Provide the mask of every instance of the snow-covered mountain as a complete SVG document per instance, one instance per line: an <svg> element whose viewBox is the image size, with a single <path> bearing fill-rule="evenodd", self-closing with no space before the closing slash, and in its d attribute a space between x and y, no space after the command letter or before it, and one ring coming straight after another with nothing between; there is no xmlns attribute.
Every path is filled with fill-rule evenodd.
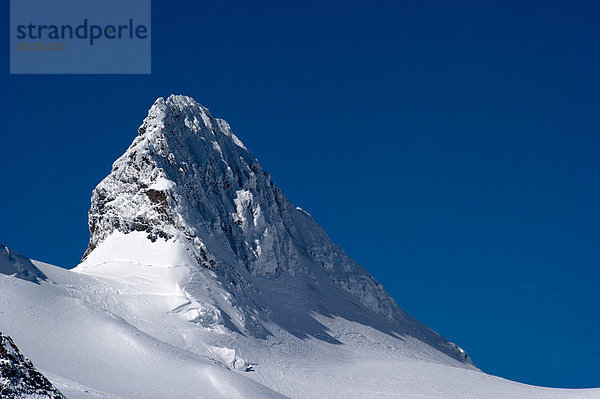
<svg viewBox="0 0 600 399"><path fill-rule="evenodd" d="M333 398L361 397L488 398L600 398L600 390L558 390L524 386L479 372L464 351L406 314L374 279L339 248L307 213L291 204L223 120L212 117L208 110L185 95L156 100L128 150L113 164L112 171L94 190L89 214L90 242L81 264L71 271L17 256L7 248L0 247L0 328L18 339L23 349L68 398L139 398L256 397Z"/></svg>
<svg viewBox="0 0 600 399"><path fill-rule="evenodd" d="M203 314L195 320L207 328L225 327L261 339L271 334L265 323L271 322L299 337L309 336L332 342L337 340L310 315L314 312L359 321L387 332L413 336L461 362L471 363L464 351L408 316L367 272L348 257L326 234L311 217L291 204L223 120L213 118L208 110L189 97L172 96L165 100L159 97L150 110L130 148L114 163L111 173L94 190L89 214L90 244L79 271L97 270L97 263L131 257L129 249L117 252L111 242L129 240L121 236L140 231L150 241L162 241L185 249L187 280L181 282L182 288L191 299L203 304ZM217 285L208 296L205 290L207 279L214 279ZM110 254L101 246L108 241Z"/></svg>

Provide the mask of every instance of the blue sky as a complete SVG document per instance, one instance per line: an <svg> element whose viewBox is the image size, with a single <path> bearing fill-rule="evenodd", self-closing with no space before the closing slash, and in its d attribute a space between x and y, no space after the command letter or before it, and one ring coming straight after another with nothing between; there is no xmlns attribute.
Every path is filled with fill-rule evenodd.
<svg viewBox="0 0 600 399"><path fill-rule="evenodd" d="M128 147L154 98L175 93L190 95L227 121L290 199L313 215L337 243L376 277L407 312L466 349L483 371L530 384L567 387L600 386L599 298L600 264L600 128L599 124L600 8L591 2L402 2L253 2L247 1L181 4L153 2L152 75L8 76L7 50L3 52L0 79L0 166L3 175L0 187L0 241L30 257L67 267L76 265L88 243L87 214L91 190L109 172L112 162ZM1 21L8 27L7 3Z"/></svg>

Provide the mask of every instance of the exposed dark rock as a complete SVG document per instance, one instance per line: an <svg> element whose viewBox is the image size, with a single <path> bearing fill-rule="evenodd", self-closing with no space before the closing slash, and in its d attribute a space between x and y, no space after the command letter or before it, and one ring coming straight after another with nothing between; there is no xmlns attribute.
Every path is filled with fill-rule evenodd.
<svg viewBox="0 0 600 399"><path fill-rule="evenodd" d="M167 200L167 194L163 191L156 190L152 189L149 189L145 191L149 198L152 203L158 205L166 206L168 205Z"/></svg>
<svg viewBox="0 0 600 399"><path fill-rule="evenodd" d="M52 384L46 377L36 370L32 362L22 355L12 339L8 336L4 335L0 331L0 398L22 399L33 397L37 398L62 399L66 399Z"/></svg>

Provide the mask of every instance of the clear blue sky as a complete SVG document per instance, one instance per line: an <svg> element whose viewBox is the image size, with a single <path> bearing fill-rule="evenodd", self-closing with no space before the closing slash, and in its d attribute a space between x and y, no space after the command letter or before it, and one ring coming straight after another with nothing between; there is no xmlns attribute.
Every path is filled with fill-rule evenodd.
<svg viewBox="0 0 600 399"><path fill-rule="evenodd" d="M2 52L0 83L0 240L28 256L66 267L74 267L88 244L87 213L91 190L110 170L112 162L128 147L154 98L175 93L190 95L227 121L292 201L307 210L349 254L368 269L409 313L466 349L482 370L525 383L566 387L600 386L600 289L600 122L600 38L599 7L592 2L435 2L422 0L411 2L220 2L153 2L153 73L148 76L9 76L7 50ZM8 1L0 18L8 27Z"/></svg>

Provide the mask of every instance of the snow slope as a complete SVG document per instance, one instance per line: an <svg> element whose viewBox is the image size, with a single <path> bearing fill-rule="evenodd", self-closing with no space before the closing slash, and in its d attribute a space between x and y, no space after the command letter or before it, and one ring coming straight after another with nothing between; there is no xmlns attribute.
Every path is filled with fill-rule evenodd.
<svg viewBox="0 0 600 399"><path fill-rule="evenodd" d="M97 266L108 270L102 275L94 275L92 271L78 273L39 262L32 261L49 279L39 284L0 274L0 329L13 337L20 348L67 398L258 398L281 397L304 398L546 398L600 398L600 390L565 390L534 387L512 382L469 368L413 339L393 337L372 327L337 317L314 315L340 343L332 343L316 338L300 338L269 325L275 334L262 340L225 330L208 330L189 320L197 313L189 314L190 300L176 282L184 276L180 267L121 260Z"/></svg>
<svg viewBox="0 0 600 399"><path fill-rule="evenodd" d="M140 273L135 269L146 266L125 263L113 265L121 270L120 279L102 278L81 274L36 262L37 266L47 274L49 281L37 285L21 279L0 275L0 305L1 311L0 328L13 337L23 352L28 354L42 373L48 377L67 398L180 398L283 397L242 374L236 373L202 355L186 349L180 336L175 341L177 324L171 319L179 317L171 310L171 304L183 301L171 287L164 284L163 278L169 276L171 268L162 268L152 274ZM153 317L165 319L155 323Z"/></svg>
<svg viewBox="0 0 600 399"><path fill-rule="evenodd" d="M278 397L307 398L600 398L600 390L563 390L534 387L512 382L480 372L461 349L406 314L368 273L344 254L308 214L292 205L274 184L227 125L189 97L173 96L155 101L130 148L114 163L111 173L95 188L89 213L90 245L80 266L70 271L35 261L30 262L46 279L27 280L13 272L14 266L0 269L0 329L13 337L20 348L68 398L259 398ZM14 265L5 252L0 252L0 264Z"/></svg>

